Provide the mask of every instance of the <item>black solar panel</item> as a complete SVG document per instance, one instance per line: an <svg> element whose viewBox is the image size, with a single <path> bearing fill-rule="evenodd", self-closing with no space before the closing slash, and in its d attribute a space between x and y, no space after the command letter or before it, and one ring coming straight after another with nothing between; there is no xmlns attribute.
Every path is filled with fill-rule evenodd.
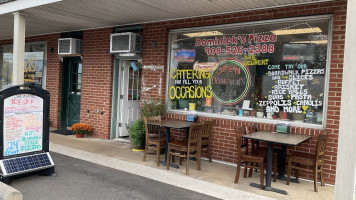
<svg viewBox="0 0 356 200"><path fill-rule="evenodd" d="M4 160L2 160L2 161L4 168L5 173L2 174L10 175L13 174L18 173L35 170L35 169L42 168L50 167L54 165L51 161L49 154L45 153L41 153L43 154L29 155L31 156L20 157Z"/></svg>

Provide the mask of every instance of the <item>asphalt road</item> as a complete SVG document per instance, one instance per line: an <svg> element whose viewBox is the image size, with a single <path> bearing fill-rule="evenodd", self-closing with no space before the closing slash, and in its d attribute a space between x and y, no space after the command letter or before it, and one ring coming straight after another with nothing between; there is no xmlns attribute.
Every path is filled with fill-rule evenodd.
<svg viewBox="0 0 356 200"><path fill-rule="evenodd" d="M121 171L73 158L58 153L50 152L56 166L55 170L56 176L47 176L33 175L13 180L10 185L18 190L22 192L25 200L89 200L123 199L127 200L134 199L142 200L155 199L202 199L207 200L215 198L209 196L173 186Z"/></svg>

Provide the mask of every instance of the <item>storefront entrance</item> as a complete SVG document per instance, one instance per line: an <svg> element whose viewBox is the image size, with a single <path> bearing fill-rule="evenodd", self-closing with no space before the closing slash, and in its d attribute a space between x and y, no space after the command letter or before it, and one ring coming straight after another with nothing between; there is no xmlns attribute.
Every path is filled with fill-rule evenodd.
<svg viewBox="0 0 356 200"><path fill-rule="evenodd" d="M61 120L61 128L66 128L71 126L76 123L79 123L80 119L80 103L81 99L82 71L82 63L81 59L75 58L69 59L64 59L63 63L62 88Z"/></svg>
<svg viewBox="0 0 356 200"><path fill-rule="evenodd" d="M116 138L121 137L128 136L128 132L125 125L130 122L138 119L139 117L140 106L141 86L140 79L141 81L141 70L138 66L138 63L132 60L119 60L119 74L117 92L118 96L116 114L116 134L115 132Z"/></svg>

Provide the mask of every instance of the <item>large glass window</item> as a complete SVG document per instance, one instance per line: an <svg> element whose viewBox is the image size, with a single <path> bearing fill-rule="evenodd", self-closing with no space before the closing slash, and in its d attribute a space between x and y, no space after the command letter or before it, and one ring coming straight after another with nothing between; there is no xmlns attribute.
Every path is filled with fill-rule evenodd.
<svg viewBox="0 0 356 200"><path fill-rule="evenodd" d="M24 58L25 56L24 65L24 82L34 84L37 86L42 87L44 71L46 60L46 42L35 42L31 43L26 43L25 47L25 51ZM13 45L4 45L0 47L0 65L1 63L0 72L0 88L3 88L12 84L13 57Z"/></svg>
<svg viewBox="0 0 356 200"><path fill-rule="evenodd" d="M329 18L317 18L303 19L285 22L278 21L230 26L216 26L190 30L186 29L172 31L171 35L168 83L168 101L169 109L178 110L194 110L202 112L225 115L251 117L273 119L318 124L322 123L325 94L325 82L327 70L326 64L328 40Z"/></svg>

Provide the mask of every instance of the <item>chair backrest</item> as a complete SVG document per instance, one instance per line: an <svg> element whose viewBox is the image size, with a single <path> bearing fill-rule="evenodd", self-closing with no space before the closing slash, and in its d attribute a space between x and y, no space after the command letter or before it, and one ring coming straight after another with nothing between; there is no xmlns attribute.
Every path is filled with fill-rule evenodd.
<svg viewBox="0 0 356 200"><path fill-rule="evenodd" d="M317 144L315 158L316 165L318 166L324 163L325 152L328 136L329 138L329 134L326 132L322 133L324 134L319 134Z"/></svg>
<svg viewBox="0 0 356 200"><path fill-rule="evenodd" d="M249 145L245 142L248 140L245 140L242 136L246 134L246 128L244 127L240 127L240 126L235 128L236 138L237 146L238 158L241 158L242 154L242 147L246 147L246 151L248 149L247 146Z"/></svg>
<svg viewBox="0 0 356 200"><path fill-rule="evenodd" d="M211 136L211 132L213 125L213 121L204 121L203 126L202 134L202 138L209 138Z"/></svg>
<svg viewBox="0 0 356 200"><path fill-rule="evenodd" d="M253 124L249 126L249 133L252 133L260 131L259 130L258 125L257 124Z"/></svg>
<svg viewBox="0 0 356 200"><path fill-rule="evenodd" d="M145 128L146 136L146 140L147 140L150 133L150 135L155 134L160 134L160 128L159 126L151 125L147 124L150 122L160 122L161 120L161 116L158 116L146 117L144 115L143 119L144 117Z"/></svg>
<svg viewBox="0 0 356 200"><path fill-rule="evenodd" d="M190 126L189 132L188 145L193 144L191 143L196 143L198 144L201 140L202 131L203 127L203 123L192 123Z"/></svg>

